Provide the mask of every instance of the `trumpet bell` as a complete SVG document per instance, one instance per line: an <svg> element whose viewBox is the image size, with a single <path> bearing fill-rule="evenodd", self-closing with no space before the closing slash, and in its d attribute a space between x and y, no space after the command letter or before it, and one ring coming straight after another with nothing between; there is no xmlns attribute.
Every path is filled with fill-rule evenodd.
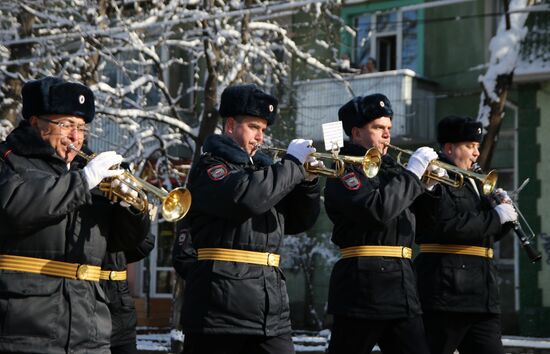
<svg viewBox="0 0 550 354"><path fill-rule="evenodd" d="M192 199L191 194L186 188L181 187L168 192L162 188L158 188L145 180L132 174L127 169L119 176L104 179L99 185L99 189L104 193L106 197L114 202L121 200L137 209L142 213L150 212L150 204L148 200L147 193L151 194L161 202L161 213L166 221L173 222L180 220L186 215L190 208ZM75 152L81 157L87 161L93 159L95 155L88 155L74 147L71 143L68 147Z"/></svg>
<svg viewBox="0 0 550 354"><path fill-rule="evenodd" d="M173 190L169 192L167 196L162 200L162 205L161 212L165 220L169 222L174 222L178 221L184 217L188 212L190 208L192 200L191 194L188 189L181 187Z"/></svg>
<svg viewBox="0 0 550 354"><path fill-rule="evenodd" d="M363 170L365 174L368 178L372 178L376 176L380 170L381 160L382 159L381 154L376 148L370 148L364 156L362 166Z"/></svg>
<svg viewBox="0 0 550 354"><path fill-rule="evenodd" d="M492 170L483 178L482 183L483 192L485 195L489 195L494 189L496 185L498 179L498 175L496 171Z"/></svg>

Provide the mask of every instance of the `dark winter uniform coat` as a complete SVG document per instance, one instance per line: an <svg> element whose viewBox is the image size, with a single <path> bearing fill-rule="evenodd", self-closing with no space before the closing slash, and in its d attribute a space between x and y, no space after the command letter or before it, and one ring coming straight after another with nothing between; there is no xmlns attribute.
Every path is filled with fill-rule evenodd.
<svg viewBox="0 0 550 354"><path fill-rule="evenodd" d="M203 148L204 153L190 173L188 187L194 198L188 218L194 248L226 248L262 252L278 253L284 234L294 234L304 231L313 225L320 211L320 188L318 184L304 181L305 169L293 156L287 155L279 162L272 164L271 158L260 152L256 152L252 162L247 154L227 136L211 135L205 142ZM187 274L182 319L185 333L213 333L275 336L290 333L289 305L284 276L280 268L245 263L207 260L195 262Z"/></svg>
<svg viewBox="0 0 550 354"><path fill-rule="evenodd" d="M128 286L128 280L101 280L100 283L104 291L108 301L108 305L111 316L112 322L111 347L119 346L124 344L136 342L136 334L137 316L134 301L130 293ZM130 250L115 252L108 252L103 262L102 270L125 271L128 264L139 261L148 256L155 245L155 236L150 232L147 237L134 249Z"/></svg>
<svg viewBox="0 0 550 354"><path fill-rule="evenodd" d="M149 230L149 218L142 215L134 215L124 208L111 203L99 193L91 193L81 170L68 171L65 162L57 156L53 148L42 140L31 128L27 121L23 121L0 146L0 254L18 255L67 262L101 266L107 248L112 250L123 249L125 244L140 243ZM47 353L105 353L109 351L111 321L104 294L98 282L72 279L16 271L0 270L0 353L15 351Z"/></svg>
<svg viewBox="0 0 550 354"><path fill-rule="evenodd" d="M340 249L354 246L371 245L400 246L411 247L415 233L415 218L408 208L417 196L424 192L424 187L415 175L399 166L394 159L386 155L383 159L380 171L376 177L370 179L366 177L361 169L354 165L347 166L345 175L338 179L328 179L325 188L325 207L328 215L334 224L332 240ZM330 281L328 304L328 313L349 317L374 320L403 318L416 316L421 313L416 288L415 277L410 259L390 257L354 257L339 260L334 266ZM346 144L341 151L342 155L363 156L367 150L356 144Z"/></svg>
<svg viewBox="0 0 550 354"><path fill-rule="evenodd" d="M507 225L502 226L498 215L487 197L483 195L479 196L469 179L465 179L463 187L457 188L442 184L437 185L433 193L426 194L416 200L414 208L417 219L417 243L465 245L479 246L492 249L495 243L512 229ZM492 259L478 256L437 253L420 253L413 262L417 273L419 291L423 309L443 311L479 313L500 313L496 268ZM477 184L477 190L482 191L481 186Z"/></svg>
<svg viewBox="0 0 550 354"><path fill-rule="evenodd" d="M190 234L187 218L183 218L177 225L177 234L174 240L174 244L172 250L172 263L175 270L182 279L186 279L189 271L197 260L197 252L195 248L193 248L192 242L192 238Z"/></svg>

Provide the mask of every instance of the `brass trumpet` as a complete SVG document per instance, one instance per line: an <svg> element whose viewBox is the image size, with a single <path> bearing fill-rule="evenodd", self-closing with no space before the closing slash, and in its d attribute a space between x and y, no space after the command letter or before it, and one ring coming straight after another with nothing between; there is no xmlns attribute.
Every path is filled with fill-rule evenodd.
<svg viewBox="0 0 550 354"><path fill-rule="evenodd" d="M371 148L366 152L364 156L356 156L338 155L338 150L333 150L332 153L313 153L309 155L318 159L323 159L332 161L336 164L333 169L325 167L312 166L308 163L304 163L304 167L308 173L325 176L325 177L334 178L342 177L345 173L345 168L346 164L349 164L361 166L365 175L369 178L375 177L377 175L380 168L382 156L380 152L375 148ZM286 149L271 147L260 146L260 149L273 153L276 156L281 153L286 153Z"/></svg>
<svg viewBox="0 0 550 354"><path fill-rule="evenodd" d="M147 193L154 195L161 203L161 212L164 219L170 222L176 222L185 216L189 210L191 205L191 193L184 187L177 188L169 192L162 188L159 188L149 183L143 179L133 175L126 169L121 175L114 177L105 179L100 183L99 188L109 199L115 201L121 200L134 207L142 213L148 212L149 208L149 202L147 197ZM88 155L74 147L71 143L68 147L88 162L96 156L94 155ZM126 191L123 190L124 186L128 187ZM136 192L129 194L128 190Z"/></svg>
<svg viewBox="0 0 550 354"><path fill-rule="evenodd" d="M482 184L482 192L486 195L490 194L495 188L498 178L498 174L496 170L492 170L488 173L484 174L462 169L456 166L438 160L434 160L430 162L430 165L440 167L455 177L453 178L446 176L440 176L427 169L422 179L432 179L457 188L462 186L464 182L464 177L478 179ZM410 157L413 153L413 151L400 148L396 146L386 143L387 147L398 151L397 158L398 164L405 165L400 161L402 153Z"/></svg>

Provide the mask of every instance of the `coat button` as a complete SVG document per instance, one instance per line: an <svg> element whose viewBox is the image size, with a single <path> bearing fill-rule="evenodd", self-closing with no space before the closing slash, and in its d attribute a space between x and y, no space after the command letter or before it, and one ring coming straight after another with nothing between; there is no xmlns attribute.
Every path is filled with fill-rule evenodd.
<svg viewBox="0 0 550 354"><path fill-rule="evenodd" d="M385 267L381 267L380 270L383 271L385 270Z"/></svg>
<svg viewBox="0 0 550 354"><path fill-rule="evenodd" d="M460 268L465 269L466 267L466 265L464 264L460 266L462 267Z"/></svg>

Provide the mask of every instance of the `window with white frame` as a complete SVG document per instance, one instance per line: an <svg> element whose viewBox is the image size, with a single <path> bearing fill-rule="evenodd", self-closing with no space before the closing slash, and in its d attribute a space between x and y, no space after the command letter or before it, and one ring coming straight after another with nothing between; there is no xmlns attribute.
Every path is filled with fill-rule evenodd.
<svg viewBox="0 0 550 354"><path fill-rule="evenodd" d="M418 72L418 56L417 52L418 36L417 26L418 20L418 12L415 10L404 11L398 10L385 12L367 13L354 17L354 25L357 31L354 46L353 62L357 67L361 67L367 64L369 58L376 59L377 70L383 71L407 68Z"/></svg>

